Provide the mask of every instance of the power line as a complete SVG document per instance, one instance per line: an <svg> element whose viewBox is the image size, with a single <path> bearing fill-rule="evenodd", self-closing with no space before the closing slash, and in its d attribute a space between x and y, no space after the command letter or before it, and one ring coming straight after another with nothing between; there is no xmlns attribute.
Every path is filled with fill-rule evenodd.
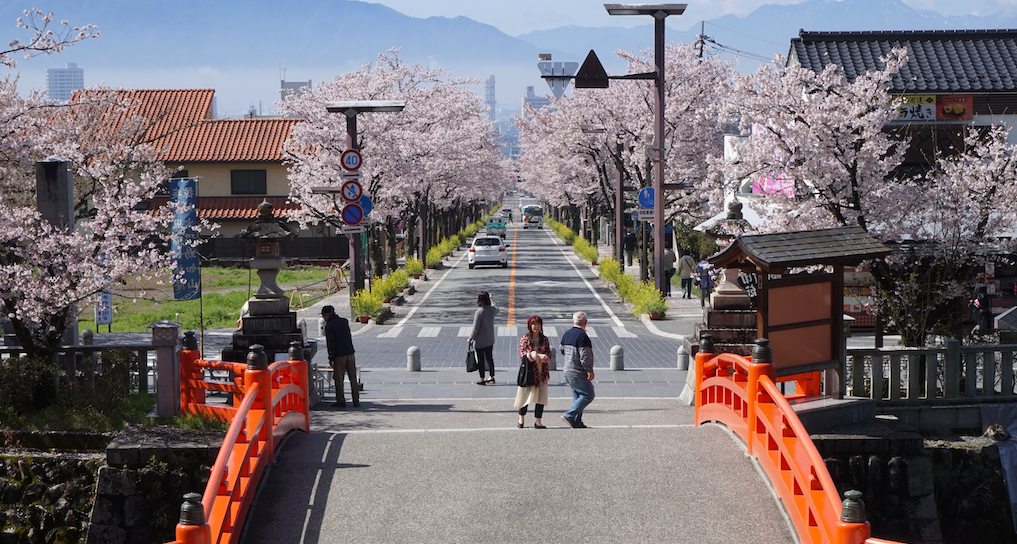
<svg viewBox="0 0 1017 544"><path fill-rule="evenodd" d="M786 44L783 44L766 40L760 38L729 29L722 27L711 22L706 22L720 29L753 39L763 42L779 46L783 46Z"/></svg>

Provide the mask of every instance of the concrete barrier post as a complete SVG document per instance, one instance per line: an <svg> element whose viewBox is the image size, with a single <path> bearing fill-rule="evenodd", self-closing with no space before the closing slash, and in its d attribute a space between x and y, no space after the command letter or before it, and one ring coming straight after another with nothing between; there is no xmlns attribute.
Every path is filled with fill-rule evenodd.
<svg viewBox="0 0 1017 544"><path fill-rule="evenodd" d="M610 370L615 371L620 371L624 370L624 349L619 345L614 345L610 351Z"/></svg>
<svg viewBox="0 0 1017 544"><path fill-rule="evenodd" d="M689 370L689 365L690 361L688 352L683 345L678 347L677 352L677 370L681 371L685 371Z"/></svg>
<svg viewBox="0 0 1017 544"><path fill-rule="evenodd" d="M411 346L407 351L407 371L415 371L419 372L421 369L420 353L420 348L416 346Z"/></svg>

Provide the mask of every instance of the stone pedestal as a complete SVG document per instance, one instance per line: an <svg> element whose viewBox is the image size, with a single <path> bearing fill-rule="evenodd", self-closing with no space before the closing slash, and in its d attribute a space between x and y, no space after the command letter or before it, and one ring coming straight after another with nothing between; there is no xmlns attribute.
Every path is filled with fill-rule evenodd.
<svg viewBox="0 0 1017 544"><path fill-rule="evenodd" d="M751 308L751 302L744 290L737 284L737 278L740 271L736 268L725 269L721 281L711 296L711 307L718 310L735 309L744 309Z"/></svg>

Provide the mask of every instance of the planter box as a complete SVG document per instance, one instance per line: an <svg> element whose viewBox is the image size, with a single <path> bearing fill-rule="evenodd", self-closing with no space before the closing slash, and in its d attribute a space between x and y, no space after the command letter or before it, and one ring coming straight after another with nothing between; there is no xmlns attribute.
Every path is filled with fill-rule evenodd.
<svg viewBox="0 0 1017 544"><path fill-rule="evenodd" d="M365 324L369 322L370 316L364 315L358 315L357 318L358 322L362 323L366 323Z"/></svg>

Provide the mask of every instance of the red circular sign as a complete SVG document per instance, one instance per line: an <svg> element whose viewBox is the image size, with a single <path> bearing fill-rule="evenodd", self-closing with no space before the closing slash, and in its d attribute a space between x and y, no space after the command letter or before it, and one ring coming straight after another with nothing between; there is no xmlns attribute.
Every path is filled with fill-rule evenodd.
<svg viewBox="0 0 1017 544"><path fill-rule="evenodd" d="M357 180L351 180L343 183L341 190L341 195L344 200L348 202L358 202L363 195L362 185Z"/></svg>
<svg viewBox="0 0 1017 544"><path fill-rule="evenodd" d="M351 203L344 206L341 214L343 222L348 225L358 225L364 217L363 209L359 204Z"/></svg>
<svg viewBox="0 0 1017 544"><path fill-rule="evenodd" d="M346 170L355 171L361 167L362 163L362 157L360 153L352 148L343 152L341 156L341 163Z"/></svg>

